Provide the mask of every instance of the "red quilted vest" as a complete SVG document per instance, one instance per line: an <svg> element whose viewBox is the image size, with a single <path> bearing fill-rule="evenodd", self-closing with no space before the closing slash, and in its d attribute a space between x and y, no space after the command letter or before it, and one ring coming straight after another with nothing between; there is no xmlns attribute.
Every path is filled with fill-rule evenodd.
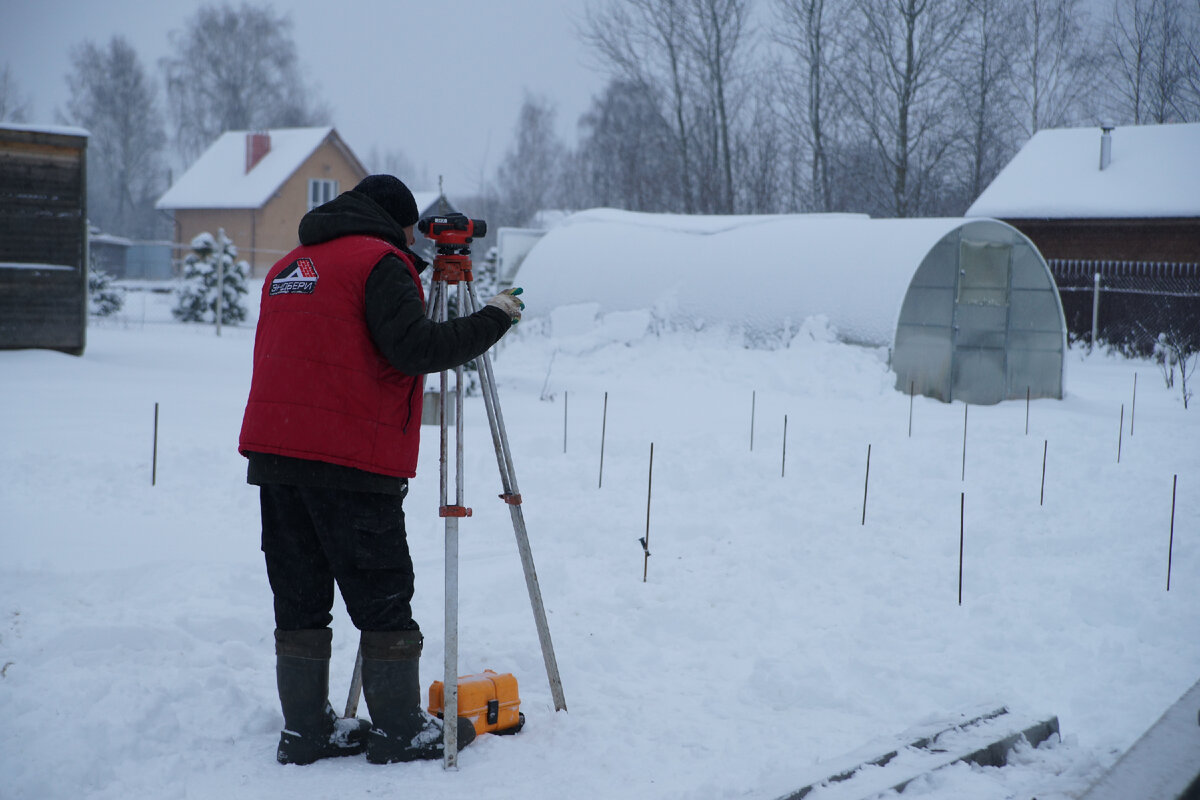
<svg viewBox="0 0 1200 800"><path fill-rule="evenodd" d="M424 301L416 270L406 254L379 238L350 235L312 246L299 246L273 266L265 278L255 341L252 381L239 441L239 452L251 451L326 462L396 477L415 477L420 435L423 376L406 375L391 367L371 339L365 317L364 298L366 279L375 265L388 252L398 256L408 268Z"/></svg>

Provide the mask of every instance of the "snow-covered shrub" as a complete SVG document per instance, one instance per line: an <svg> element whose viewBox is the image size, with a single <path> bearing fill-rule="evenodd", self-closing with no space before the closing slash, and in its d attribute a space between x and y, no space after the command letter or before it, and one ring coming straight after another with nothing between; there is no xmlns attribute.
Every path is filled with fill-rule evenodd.
<svg viewBox="0 0 1200 800"><path fill-rule="evenodd" d="M1183 331L1176 328L1171 329L1158 335L1154 347L1154 357L1161 369L1168 387L1173 387L1176 368L1179 372L1183 405L1186 410L1193 392L1188 383L1200 361L1200 334L1192 330Z"/></svg>
<svg viewBox="0 0 1200 800"><path fill-rule="evenodd" d="M89 311L93 316L106 317L120 311L124 302L124 292L113 285L113 277L108 273L98 268L93 261L88 272Z"/></svg>
<svg viewBox="0 0 1200 800"><path fill-rule="evenodd" d="M248 294L247 283L249 267L246 261L237 259L237 249L221 228L216 237L206 232L197 235L191 242L192 252L186 257L183 272L183 284L177 292L178 302L172 313L179 320L185 322L215 322L217 311L218 281L221 285L221 323L234 324L246 320L247 310L242 303L242 296Z"/></svg>

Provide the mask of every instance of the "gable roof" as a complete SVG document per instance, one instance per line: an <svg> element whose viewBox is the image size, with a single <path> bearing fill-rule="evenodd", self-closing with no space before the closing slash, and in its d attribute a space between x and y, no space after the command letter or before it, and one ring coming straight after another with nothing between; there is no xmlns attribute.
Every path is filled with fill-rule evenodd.
<svg viewBox="0 0 1200 800"><path fill-rule="evenodd" d="M157 209L261 208L315 150L329 138L365 176L365 169L332 127L271 129L265 132L270 135L270 149L249 172L245 172L247 131L228 131L221 135L199 158L156 202Z"/></svg>
<svg viewBox="0 0 1200 800"><path fill-rule="evenodd" d="M1111 161L1105 169L1100 169L1101 130L1097 127L1077 129L1050 129L1037 132L995 179L966 212L967 216L1009 219L1040 218L1163 218L1200 217L1200 123L1115 127L1111 134Z"/></svg>
<svg viewBox="0 0 1200 800"><path fill-rule="evenodd" d="M439 207L439 200L444 199L444 195L436 191L417 191L413 193L414 199L422 217L438 213L449 213L456 210L447 198L445 202L449 209L448 211L444 212Z"/></svg>

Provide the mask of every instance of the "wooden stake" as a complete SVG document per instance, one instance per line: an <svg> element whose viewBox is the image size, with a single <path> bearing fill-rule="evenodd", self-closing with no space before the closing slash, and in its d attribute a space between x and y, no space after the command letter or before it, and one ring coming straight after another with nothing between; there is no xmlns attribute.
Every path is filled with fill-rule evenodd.
<svg viewBox="0 0 1200 800"><path fill-rule="evenodd" d="M910 381L910 410L908 424L908 437L911 439L913 414L913 402L915 394L915 381Z"/></svg>
<svg viewBox="0 0 1200 800"><path fill-rule="evenodd" d="M861 524L865 526L865 517L867 502L867 498L869 478L869 472L871 449L870 443L868 446L866 466L866 471L864 479L864 494L862 514L862 520Z"/></svg>
<svg viewBox="0 0 1200 800"><path fill-rule="evenodd" d="M1044 446L1042 470L1041 488L1041 492L1039 506L1044 505L1044 489L1046 469L1046 460L1048 448L1048 440L1044 440Z"/></svg>
<svg viewBox="0 0 1200 800"><path fill-rule="evenodd" d="M964 402L964 428L963 437L962 460L962 468L960 481L965 481L965 460L966 454L967 432L968 411L969 405Z"/></svg>
<svg viewBox="0 0 1200 800"><path fill-rule="evenodd" d="M783 428L783 443L782 454L781 477L785 477L786 467L787 432L788 417L785 413L784 417Z"/></svg>
<svg viewBox="0 0 1200 800"><path fill-rule="evenodd" d="M1118 449L1117 456L1117 463L1120 464L1123 432L1123 418L1124 406L1122 403L1121 407L1119 427Z"/></svg>
<svg viewBox="0 0 1200 800"><path fill-rule="evenodd" d="M1130 434L1132 438L1134 431L1134 423L1136 407L1137 372L1135 371L1134 375L1131 414L1131 421Z"/></svg>
<svg viewBox="0 0 1200 800"><path fill-rule="evenodd" d="M157 449L158 428L159 412L159 405L156 401L154 405L153 445L152 456L152 486L156 485Z"/></svg>
<svg viewBox="0 0 1200 800"><path fill-rule="evenodd" d="M652 442L650 448L650 453L648 477L647 509L646 516L646 528L645 535L640 541L644 551L643 583L647 582L648 566L648 560L650 553L648 546L650 535L650 517L652 486L653 456L654 446Z"/></svg>
<svg viewBox="0 0 1200 800"><path fill-rule="evenodd" d="M1172 500L1171 513L1170 535L1168 559L1167 586L1167 591L1170 591L1171 568L1173 549L1173 532L1175 512L1175 505L1177 481L1177 473L1173 478Z"/></svg>
<svg viewBox="0 0 1200 800"><path fill-rule="evenodd" d="M603 467L606 431L607 406L608 392L606 391L604 395L604 400L602 424L602 435L600 453L600 463L598 488L602 488Z"/></svg>
<svg viewBox="0 0 1200 800"><path fill-rule="evenodd" d="M962 606L963 572L964 538L965 498L965 493L960 493L960 545L959 562L958 585L958 605Z"/></svg>

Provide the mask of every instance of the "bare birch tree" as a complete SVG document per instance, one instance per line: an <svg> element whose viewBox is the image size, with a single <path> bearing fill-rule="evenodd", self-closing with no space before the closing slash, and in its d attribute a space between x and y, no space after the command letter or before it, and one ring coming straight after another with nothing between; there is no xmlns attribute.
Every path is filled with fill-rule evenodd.
<svg viewBox="0 0 1200 800"><path fill-rule="evenodd" d="M808 162L808 184L802 207L818 211L834 210L833 171L831 165L831 152L835 146L840 117L844 112L844 101L838 96L836 71L842 67L843 57L838 31L845 27L849 6L847 0L777 0L778 21L773 38L784 48L785 60L779 72L783 82L783 108L791 128L796 131L806 153L797 153L794 158L806 158Z"/></svg>
<svg viewBox="0 0 1200 800"><path fill-rule="evenodd" d="M953 139L953 129L946 115L951 87L948 72L950 54L964 23L964 12L951 0L856 0L861 36L843 80L843 89L859 127L889 175L890 202L883 212L898 217L917 216L931 209L938 203L943 163Z"/></svg>
<svg viewBox="0 0 1200 800"><path fill-rule="evenodd" d="M1197 11L1180 0L1115 0L1107 38L1108 76L1114 91L1115 112L1120 119L1139 124L1196 120L1197 109L1189 95L1197 80L1196 59Z"/></svg>
<svg viewBox="0 0 1200 800"><path fill-rule="evenodd" d="M678 171L672 168L675 145L671 128L661 114L659 99L651 94L648 85L613 79L580 119L581 141L573 164L578 184L578 203L613 207L639 211L664 211L677 210L674 204L680 196L677 186Z"/></svg>
<svg viewBox="0 0 1200 800"><path fill-rule="evenodd" d="M1086 16L1081 7L1081 0L1018 0L1012 14L1017 38L1016 56L1013 63L1014 82L1025 135L1031 136L1042 128L1064 126L1078 121L1084 112L1083 105L1086 98L1093 97L1097 86L1094 76L1098 66L1094 53L1094 45L1087 33Z"/></svg>
<svg viewBox="0 0 1200 800"><path fill-rule="evenodd" d="M748 20L749 0L688 0L690 23L685 29L685 39L700 69L703 79L701 83L710 124L714 126L712 142L719 171L717 213L733 214L735 210L735 190L733 168L733 131L738 95L736 87L744 69L741 60L749 38Z"/></svg>
<svg viewBox="0 0 1200 800"><path fill-rule="evenodd" d="M527 93L519 113L515 133L515 141L498 168L498 188L503 204L498 210L496 224L522 226L530 224L539 211L551 208L558 199L557 192L561 184L564 149L554 130L556 111L548 100Z"/></svg>
<svg viewBox="0 0 1200 800"><path fill-rule="evenodd" d="M12 76L10 66L6 63L0 70L0 121L19 123L26 122L31 111L31 102L28 97L23 94L15 80Z"/></svg>
<svg viewBox="0 0 1200 800"><path fill-rule="evenodd" d="M155 87L132 47L124 37L116 36L104 48L86 41L71 52L72 69L67 78L70 93L63 121L86 128L90 132L88 167L89 217L108 232L126 236L152 236L155 232L154 201L167 182L162 160L166 139Z"/></svg>
<svg viewBox="0 0 1200 800"><path fill-rule="evenodd" d="M1018 132L1014 120L1012 59L1015 41L1011 32L1014 4L1011 0L966 0L967 18L959 42L954 80L959 101L956 105L963 118L960 133L965 158L957 180L964 188L966 204L974 200L992 180L1015 151L1015 141Z"/></svg>
<svg viewBox="0 0 1200 800"><path fill-rule="evenodd" d="M586 44L615 75L630 84L641 86L643 95L658 97L663 104L662 115L672 129L683 211L691 214L695 209L694 189L692 184L693 156L691 145L693 138L693 69L685 40L684 0L615 0L599 8L589 6L580 36Z"/></svg>
<svg viewBox="0 0 1200 800"><path fill-rule="evenodd" d="M183 159L190 161L225 131L308 126L328 121L330 112L303 83L291 31L292 22L287 15L276 16L270 5L256 6L244 3L236 9L227 4L202 6L189 20L183 30L169 33L174 54L161 62L165 72L169 112L176 130L176 142Z"/></svg>

